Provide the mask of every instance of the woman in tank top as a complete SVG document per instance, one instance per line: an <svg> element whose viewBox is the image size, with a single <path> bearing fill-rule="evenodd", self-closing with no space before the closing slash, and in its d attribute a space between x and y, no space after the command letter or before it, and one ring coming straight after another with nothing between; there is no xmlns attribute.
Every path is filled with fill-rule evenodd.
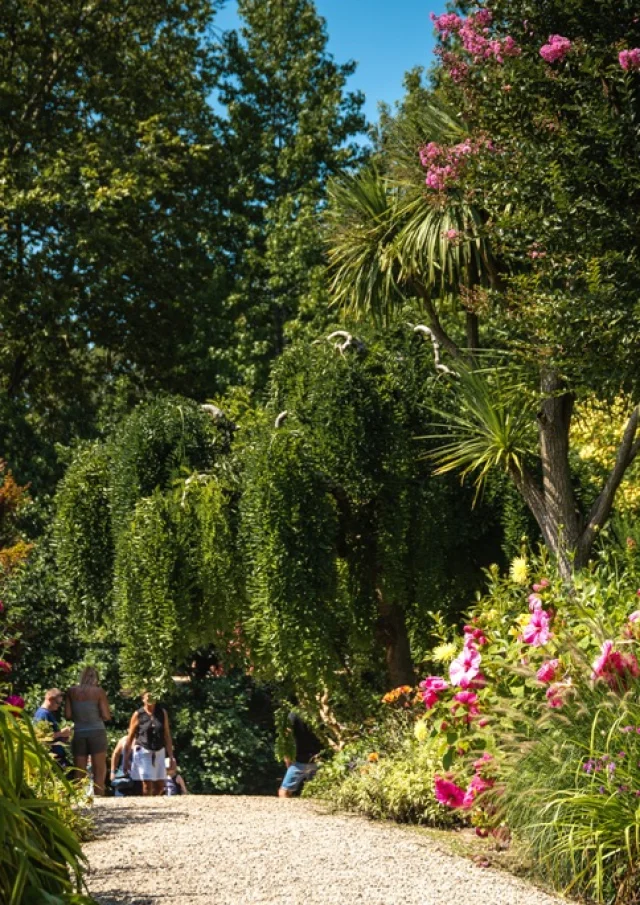
<svg viewBox="0 0 640 905"><path fill-rule="evenodd" d="M68 690L65 702L65 717L74 721L74 733L71 745L75 768L79 771L86 771L89 756L91 761L94 789L94 794L103 796L106 773L107 739L104 721L112 718L106 694L99 684L99 677L95 667L87 666L81 670L78 684Z"/></svg>

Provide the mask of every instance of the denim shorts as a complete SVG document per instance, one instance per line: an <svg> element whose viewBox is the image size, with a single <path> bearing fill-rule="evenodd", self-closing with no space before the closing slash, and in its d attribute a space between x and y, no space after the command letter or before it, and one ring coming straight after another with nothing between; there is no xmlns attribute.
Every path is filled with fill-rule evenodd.
<svg viewBox="0 0 640 905"><path fill-rule="evenodd" d="M287 791L294 792L298 791L304 781L312 778L318 769L318 765L314 763L306 763L294 762L289 766L283 779L281 787Z"/></svg>

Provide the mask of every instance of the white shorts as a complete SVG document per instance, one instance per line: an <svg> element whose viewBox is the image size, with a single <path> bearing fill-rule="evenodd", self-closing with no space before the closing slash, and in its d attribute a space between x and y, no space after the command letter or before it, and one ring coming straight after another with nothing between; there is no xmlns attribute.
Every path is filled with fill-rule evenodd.
<svg viewBox="0 0 640 905"><path fill-rule="evenodd" d="M165 753L164 748L154 752L148 750L140 746L134 745L132 762L130 775L133 780L150 781L160 781L166 779Z"/></svg>

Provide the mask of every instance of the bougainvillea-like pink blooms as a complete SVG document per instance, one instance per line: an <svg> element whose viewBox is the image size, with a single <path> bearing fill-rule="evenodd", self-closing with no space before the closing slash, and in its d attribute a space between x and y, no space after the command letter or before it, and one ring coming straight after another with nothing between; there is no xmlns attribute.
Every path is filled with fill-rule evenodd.
<svg viewBox="0 0 640 905"><path fill-rule="evenodd" d="M526 643L536 647L545 645L551 637L551 633L549 629L550 620L547 612L542 609L536 609L531 615L530 622L524 627L521 638Z"/></svg>
<svg viewBox="0 0 640 905"><path fill-rule="evenodd" d="M437 775L434 779L434 791L436 799L439 803L454 808L459 808L463 806L465 791L454 783Z"/></svg>
<svg viewBox="0 0 640 905"><path fill-rule="evenodd" d="M640 610L637 610L632 613L628 618L628 622L634 623L640 620Z"/></svg>
<svg viewBox="0 0 640 905"><path fill-rule="evenodd" d="M430 709L439 701L439 693L449 687L448 683L440 677L436 676L429 676L422 681L419 685L422 693L422 698L426 708Z"/></svg>
<svg viewBox="0 0 640 905"><path fill-rule="evenodd" d="M558 658L544 662L535 675L539 681L546 684L554 681L557 674L559 663Z"/></svg>
<svg viewBox="0 0 640 905"><path fill-rule="evenodd" d="M532 585L532 590L537 593L541 592L544 588L548 587L550 583L549 583L548 579L544 578L539 582Z"/></svg>
<svg viewBox="0 0 640 905"><path fill-rule="evenodd" d="M547 43L541 47L539 52L541 57L548 63L552 63L562 61L570 51L572 45L569 39L560 35L550 35Z"/></svg>
<svg viewBox="0 0 640 905"><path fill-rule="evenodd" d="M0 660L0 671L6 672L6 673L10 672L12 668L10 664L4 660Z"/></svg>
<svg viewBox="0 0 640 905"><path fill-rule="evenodd" d="M430 18L443 41L448 39L451 34L458 31L462 25L464 20L457 13L448 13L438 16L431 12Z"/></svg>
<svg viewBox="0 0 640 905"><path fill-rule="evenodd" d="M8 695L5 699L4 703L12 707L19 709L24 709L25 705L25 701L21 696L17 695Z"/></svg>
<svg viewBox="0 0 640 905"><path fill-rule="evenodd" d="M623 70L630 71L640 71L640 48L634 48L630 50L624 50L619 53L619 63Z"/></svg>
<svg viewBox="0 0 640 905"><path fill-rule="evenodd" d="M480 671L481 655L471 646L469 645L464 647L462 652L453 660L450 666L450 675L451 683L464 689L469 688L473 681L478 677Z"/></svg>

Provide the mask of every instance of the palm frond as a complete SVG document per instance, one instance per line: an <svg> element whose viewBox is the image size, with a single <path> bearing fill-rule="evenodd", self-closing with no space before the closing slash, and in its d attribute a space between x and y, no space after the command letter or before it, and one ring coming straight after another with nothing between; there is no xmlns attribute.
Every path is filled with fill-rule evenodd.
<svg viewBox="0 0 640 905"><path fill-rule="evenodd" d="M491 470L514 471L521 473L526 459L534 453L536 440L535 421L535 399L523 381L513 379L512 372L505 368L477 369L457 364L458 373L454 383L454 398L452 410L437 412L443 419L441 431L421 438L442 441L426 455L434 462L436 475L457 471L463 479L475 473L476 499L482 489Z"/></svg>

